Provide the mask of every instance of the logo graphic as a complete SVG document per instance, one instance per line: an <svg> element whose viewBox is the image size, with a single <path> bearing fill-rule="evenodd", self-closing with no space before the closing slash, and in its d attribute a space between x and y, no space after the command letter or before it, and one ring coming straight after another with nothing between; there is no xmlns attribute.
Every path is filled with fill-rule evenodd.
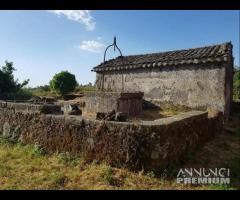
<svg viewBox="0 0 240 200"><path fill-rule="evenodd" d="M208 184L229 185L230 183L230 169L228 168L180 168L180 169L177 175L177 180L176 178L177 183L186 184L197 184L195 185Z"/></svg>

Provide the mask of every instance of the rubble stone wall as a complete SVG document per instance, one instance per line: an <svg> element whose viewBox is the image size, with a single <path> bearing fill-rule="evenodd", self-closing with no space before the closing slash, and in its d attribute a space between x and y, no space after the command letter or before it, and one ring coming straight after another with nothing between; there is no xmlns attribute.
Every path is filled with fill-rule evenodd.
<svg viewBox="0 0 240 200"><path fill-rule="evenodd" d="M184 154L187 151L210 140L213 136L221 130L222 122L222 117L218 115L208 117L208 112L198 111L192 111L172 117L151 121L142 121L138 123L89 120L84 119L80 116L54 115L47 115L36 112L25 112L12 109L3 104L0 104L0 135L7 137L11 140L19 141L25 144L37 144L49 152L68 152L74 155L82 156L87 161L97 160L106 162L113 166L122 166L127 167L133 170L150 170L157 171L170 166L180 159Z"/></svg>

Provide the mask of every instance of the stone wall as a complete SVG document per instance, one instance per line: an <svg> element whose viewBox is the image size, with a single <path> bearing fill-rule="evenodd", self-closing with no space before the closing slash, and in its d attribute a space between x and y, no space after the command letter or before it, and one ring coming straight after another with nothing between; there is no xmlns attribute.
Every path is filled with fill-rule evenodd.
<svg viewBox="0 0 240 200"><path fill-rule="evenodd" d="M143 93L140 92L136 93L124 93L118 92L120 93L114 92L87 92L89 93L85 93L85 102L86 102L85 106L84 111L89 112L94 112L94 113L98 112L102 112L106 113L111 111L114 110L117 112L124 112L133 117L141 115L142 111L142 103Z"/></svg>
<svg viewBox="0 0 240 200"><path fill-rule="evenodd" d="M119 93L107 92L86 92L85 95L85 100L86 104L85 107L85 111L90 112L108 112L113 110L113 109L117 110L117 101L119 97Z"/></svg>
<svg viewBox="0 0 240 200"><path fill-rule="evenodd" d="M160 106L163 103L169 103L175 105L183 105L192 108L203 108L212 107L227 114L230 108L226 105L226 101L230 101L224 97L226 97L226 84L225 82L232 78L230 76L226 80L226 69L231 67L231 65L221 65L212 63L210 66L209 64L198 66L199 65L170 67L154 68L148 68L135 70L115 71L109 71L97 74L97 82L102 83L101 79L104 79L104 89L110 91L117 92L121 91L128 92L137 92L139 91L144 92L144 98ZM228 90L231 90L230 85Z"/></svg>
<svg viewBox="0 0 240 200"><path fill-rule="evenodd" d="M15 111L30 112L39 112L41 107L41 105L26 103L16 103L12 102L0 101L0 108L4 108Z"/></svg>
<svg viewBox="0 0 240 200"><path fill-rule="evenodd" d="M144 94L140 92L136 93L120 93L120 95L118 99L117 107L117 111L126 113L130 116L132 117L141 116L142 112L143 102L143 96Z"/></svg>
<svg viewBox="0 0 240 200"><path fill-rule="evenodd" d="M215 133L220 133L222 124L221 116L216 115L209 118L207 112L197 111L193 111L172 117L151 121L143 121L139 123L119 122L111 122L92 120L86 120L79 116L53 115L45 115L38 112L27 112L17 111L0 104L0 133L12 140L17 140L25 144L37 144L41 146L49 152L69 152L73 154L81 155L87 161L94 161L92 160L104 161L114 166L122 166L127 167L133 170L141 170L141 169L157 171L170 166L180 159L185 152L211 139Z"/></svg>
<svg viewBox="0 0 240 200"><path fill-rule="evenodd" d="M61 112L61 107L60 105L48 104L41 104L23 103L19 103L11 102L1 101L0 99L0 108L5 108L13 111L16 112L20 111L21 112L41 113L46 114L63 114L62 110Z"/></svg>

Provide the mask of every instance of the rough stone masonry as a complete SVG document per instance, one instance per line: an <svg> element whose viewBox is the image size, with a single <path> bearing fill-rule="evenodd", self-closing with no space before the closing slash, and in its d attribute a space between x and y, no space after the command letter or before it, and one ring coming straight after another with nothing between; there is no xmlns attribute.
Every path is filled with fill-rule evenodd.
<svg viewBox="0 0 240 200"><path fill-rule="evenodd" d="M161 107L164 104L181 105L196 109L201 108L205 109L211 107L224 113L225 117L229 115L232 98L233 60L231 43L225 43L221 44L197 48L140 55L124 56L120 56L114 59L105 62L93 68L92 71L96 72L96 86L98 91L127 92L143 92L145 100L149 101Z"/></svg>
<svg viewBox="0 0 240 200"><path fill-rule="evenodd" d="M118 122L91 120L87 120L79 116L74 116L58 114L47 115L37 111L37 107L30 104L22 104L19 107L18 103L8 103L0 101L0 135L6 137L11 140L21 142L25 144L37 144L49 152L68 152L75 155L81 155L85 160L90 162L94 160L100 161L104 161L114 166L123 166L135 170L152 170L157 171L168 167L181 160L184 153L209 140L222 129L222 119L221 115L208 116L208 113L204 111L194 111L188 112L172 117L160 119L152 121L142 121L138 124L127 122Z"/></svg>

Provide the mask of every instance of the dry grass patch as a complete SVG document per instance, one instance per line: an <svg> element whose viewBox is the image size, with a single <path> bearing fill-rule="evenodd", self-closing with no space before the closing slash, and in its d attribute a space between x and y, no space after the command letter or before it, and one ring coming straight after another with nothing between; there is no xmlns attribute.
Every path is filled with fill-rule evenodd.
<svg viewBox="0 0 240 200"><path fill-rule="evenodd" d="M35 146L17 144L13 144L2 138L1 137L0 144L0 189L92 189L96 190L109 189L113 190L118 189L141 189L145 190L152 189L203 189L207 187L195 187L188 185L182 185L176 184L175 180L167 180L157 177L151 172L146 173L144 172L132 172L123 168L115 168L103 163L92 162L91 164L85 164L81 158L76 158L72 157L67 153L63 153L51 155L46 155L39 147Z"/></svg>
<svg viewBox="0 0 240 200"><path fill-rule="evenodd" d="M109 189L113 190L126 189L131 190L140 189L144 190L157 189L239 189L240 181L240 121L239 114L235 113L234 115L225 126L224 132L220 133L212 140L195 152L189 152L189 159L186 163L181 165L181 167L211 168L220 167L230 167L232 178L231 177L232 187L217 186L199 186L176 184L175 177L171 171L167 172L167 177L170 176L173 178L168 178L157 176L152 172L132 172L123 168L114 168L104 163L93 162L87 165L81 158L73 157L67 153L58 153L50 155L45 154L44 150L38 146L14 144L0 137L0 189L95 189Z"/></svg>

